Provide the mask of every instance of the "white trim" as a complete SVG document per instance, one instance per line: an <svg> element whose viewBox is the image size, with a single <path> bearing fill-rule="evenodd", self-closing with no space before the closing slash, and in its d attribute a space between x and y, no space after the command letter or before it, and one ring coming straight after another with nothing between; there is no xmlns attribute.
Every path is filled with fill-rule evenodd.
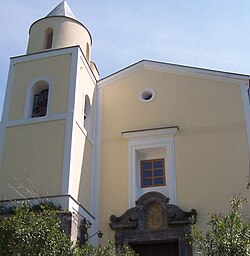
<svg viewBox="0 0 250 256"><path fill-rule="evenodd" d="M46 116L50 114L50 109L51 101L53 86L52 81L49 77L41 76L32 80L29 84L26 90L25 104L23 116L25 118L31 118L33 104L33 100L34 96L33 93L33 89L36 83L40 81L44 81L48 83L48 98L47 107Z"/></svg>
<svg viewBox="0 0 250 256"><path fill-rule="evenodd" d="M176 188L175 165L174 144L174 140L173 138L176 133L178 129L176 126L171 128L159 129L155 129L138 131L124 132L123 135L128 141L129 168L129 189L129 202L128 200L129 207L135 207L135 201L146 191L152 190L161 192L169 197L172 204L177 204ZM138 188L138 158L137 154L140 150L151 149L155 148L161 148L167 151L167 155L165 158L167 158L166 165L166 172L167 182L166 186L161 187L157 188L156 187L144 189Z"/></svg>
<svg viewBox="0 0 250 256"><path fill-rule="evenodd" d="M13 82L15 70L15 66L14 61L11 60L9 66L9 70L7 84L6 89L4 102L2 116L2 120L0 123L0 173L1 171L1 167L3 155L4 146L5 142L5 130L6 130L5 126L8 119L8 115L11 101L11 97L12 93Z"/></svg>
<svg viewBox="0 0 250 256"><path fill-rule="evenodd" d="M233 83L241 81L248 81L249 77L248 75L244 75L226 72L193 67L189 66L185 66L173 64L165 63L150 61L145 61L144 65L144 69L146 70L157 71L165 72L175 74L180 74L193 76L201 78L206 78L216 80L225 80L229 82L233 82Z"/></svg>
<svg viewBox="0 0 250 256"><path fill-rule="evenodd" d="M19 126L23 125L27 125L37 123L45 122L49 122L53 121L66 119L68 115L67 113L55 113L57 114L53 114L40 117L32 118L25 118L16 120L12 120L5 122L4 126L7 127Z"/></svg>
<svg viewBox="0 0 250 256"><path fill-rule="evenodd" d="M96 98L94 101L94 135L93 159L92 175L91 188L91 199L90 210L96 218L93 227L94 230L99 230L99 200L100 194L99 196L100 190L100 171L101 149L101 144L102 122L102 89L96 88L96 92L95 96ZM97 246L98 242L98 238L96 237L92 237L94 238L90 241Z"/></svg>
<svg viewBox="0 0 250 256"><path fill-rule="evenodd" d="M248 89L246 84L241 84L241 92L242 96L243 108L245 116L245 120L247 133L248 144L249 152L249 158L250 156L250 103L249 101L247 89ZM249 174L250 176L250 173Z"/></svg>
<svg viewBox="0 0 250 256"><path fill-rule="evenodd" d="M250 76L246 75L236 74L232 73L212 70L206 69L187 66L178 65L174 64L160 62L145 60L141 61L136 63L104 78L98 81L98 87L106 86L113 82L126 76L139 70L147 70L164 72L172 74L185 75L202 78L217 80L221 80L233 83L237 82L248 81Z"/></svg>
<svg viewBox="0 0 250 256"><path fill-rule="evenodd" d="M71 59L70 79L69 84L68 105L68 117L66 121L65 137L64 152L63 168L62 173L62 178L61 193L64 194L69 194L70 188L69 189L70 183L70 173L71 169L72 141L73 129L74 115L75 93L76 87L75 89L76 83L77 66L78 62L78 48L73 48Z"/></svg>
<svg viewBox="0 0 250 256"><path fill-rule="evenodd" d="M74 46L74 47L58 49L54 50L50 50L48 51L31 54L19 56L13 57L10 59L12 60L16 63L30 61L34 60L47 58L56 56L60 56L69 54L73 53L76 49L76 48L80 48L78 46Z"/></svg>
<svg viewBox="0 0 250 256"><path fill-rule="evenodd" d="M72 189L75 185L72 181L72 177L74 174L74 161L72 161L72 158L75 154L74 139L73 141L74 136L75 124L77 119L76 116L76 110L75 112L76 104L76 90L78 82L77 80L78 74L79 57L79 53L78 50L76 56L74 56L75 67L74 66L72 62L72 67L74 67L71 71L72 75L72 81L70 84L70 89L69 96L68 100L72 102L69 102L69 107L68 111L72 113L71 118L67 121L69 121L70 131L70 140L69 147L68 155L69 161L68 172L69 170L68 183L68 194L72 194ZM73 61L73 57L72 55L72 59Z"/></svg>
<svg viewBox="0 0 250 256"><path fill-rule="evenodd" d="M15 69L15 64L14 60L11 60L10 63L9 67L9 71L7 83L6 89L4 102L3 109L2 118L2 122L4 122L8 120L9 109L10 107L12 92L13 84Z"/></svg>

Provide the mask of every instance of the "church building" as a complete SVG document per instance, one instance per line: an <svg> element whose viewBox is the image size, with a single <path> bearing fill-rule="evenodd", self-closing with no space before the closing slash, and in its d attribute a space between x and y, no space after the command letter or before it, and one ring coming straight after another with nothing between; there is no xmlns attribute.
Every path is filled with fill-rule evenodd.
<svg viewBox="0 0 250 256"><path fill-rule="evenodd" d="M205 229L208 212L220 212L229 208L229 202L235 193L239 193L248 200L245 210L250 215L250 192L247 188L249 181L250 136L250 116L249 75L238 74L147 60L142 60L101 79L97 67L91 58L92 46L91 32L74 15L66 1L62 1L46 16L34 22L29 29L29 39L26 54L11 58L0 131L0 197L1 205L10 205L24 197L32 201L43 199L51 201L74 214L77 228L82 223L86 224L90 241L94 243L105 243L108 238L115 240L116 244L128 243L143 256L152 255L163 255L162 251L168 251L168 255L192 256L192 251L185 241L185 235L192 216L196 216L198 225ZM103 238L98 240L99 231L103 232Z"/></svg>

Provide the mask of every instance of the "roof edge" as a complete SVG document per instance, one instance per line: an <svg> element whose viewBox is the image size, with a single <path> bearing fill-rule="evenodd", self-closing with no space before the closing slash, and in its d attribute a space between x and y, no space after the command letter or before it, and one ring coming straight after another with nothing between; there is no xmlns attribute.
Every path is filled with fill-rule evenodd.
<svg viewBox="0 0 250 256"><path fill-rule="evenodd" d="M103 78L98 81L98 86L101 87L111 82L121 78L129 74L141 69L150 70L154 70L171 73L180 73L188 75L200 77L204 77L216 79L223 79L241 81L248 81L250 77L248 76L250 75L229 72L210 69L196 67L184 65L170 63L151 60L143 59L111 74Z"/></svg>

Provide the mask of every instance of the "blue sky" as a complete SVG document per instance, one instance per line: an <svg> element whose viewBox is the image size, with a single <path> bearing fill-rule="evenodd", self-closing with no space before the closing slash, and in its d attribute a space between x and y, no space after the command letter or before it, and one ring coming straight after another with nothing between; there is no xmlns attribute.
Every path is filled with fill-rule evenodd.
<svg viewBox="0 0 250 256"><path fill-rule="evenodd" d="M239 73L250 74L250 65L249 61L250 53L250 0L244 0L158 0L122 0L66 0L78 20L85 24L91 33L93 38L92 59L97 65L102 77L114 72L142 59L148 59L166 62ZM28 37L28 30L31 24L36 20L47 15L61 0L0 0L1 15L0 19L2 27L0 35L0 113L1 113L8 71L9 57L25 54Z"/></svg>

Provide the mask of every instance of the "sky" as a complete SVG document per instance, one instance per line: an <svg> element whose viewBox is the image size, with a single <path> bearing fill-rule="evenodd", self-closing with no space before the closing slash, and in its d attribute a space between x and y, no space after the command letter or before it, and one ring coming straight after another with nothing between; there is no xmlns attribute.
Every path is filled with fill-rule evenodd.
<svg viewBox="0 0 250 256"><path fill-rule="evenodd" d="M143 0L66 0L78 20L86 26L92 35L93 40L91 60L95 62L102 78L116 71L143 59L153 60L177 64L244 74L250 74L250 17L249 13L250 7L250 0ZM10 57L22 55L26 53L28 38L28 31L31 24L38 19L46 16L61 0L0 0L0 8L1 12L0 21L1 26L0 33L0 113L1 115L7 79Z"/></svg>

